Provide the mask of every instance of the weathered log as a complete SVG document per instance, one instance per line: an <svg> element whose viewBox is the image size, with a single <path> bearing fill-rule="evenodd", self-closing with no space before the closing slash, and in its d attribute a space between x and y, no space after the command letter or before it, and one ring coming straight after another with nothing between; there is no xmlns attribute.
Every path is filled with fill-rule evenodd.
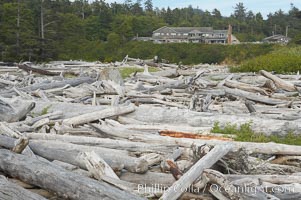
<svg viewBox="0 0 301 200"><path fill-rule="evenodd" d="M11 199L26 200L46 200L46 199L25 189L20 186L17 185L8 181L5 177L0 175L0 199L7 200Z"/></svg>
<svg viewBox="0 0 301 200"><path fill-rule="evenodd" d="M255 86L244 83L239 82L231 80L226 80L224 85L231 88L235 88L250 92L257 93L259 93L263 95L268 95L268 94L265 90Z"/></svg>
<svg viewBox="0 0 301 200"><path fill-rule="evenodd" d="M86 166L88 170L93 176L95 178L98 180L102 180L103 175L104 176L107 176L119 180L119 178L114 172L110 166L99 156L93 151L91 152L85 152L80 155L80 158L83 159L86 164Z"/></svg>
<svg viewBox="0 0 301 200"><path fill-rule="evenodd" d="M191 111L183 109L168 109L160 107L149 106L145 105L140 105L142 106L137 107L135 112L128 114L127 117L132 118L139 121L148 123L169 124L183 125L185 126L189 125L193 127L212 127L217 121L221 127L223 127L230 123L239 126L243 124L251 123L251 128L256 132L262 133L268 135L274 134L277 135L285 135L289 132L292 132L298 135L301 131L301 125L296 121L277 120L271 119L267 119L263 116L253 116L249 114L231 115L220 114L216 113L196 112ZM274 126L270 126L271 123Z"/></svg>
<svg viewBox="0 0 301 200"><path fill-rule="evenodd" d="M231 174L229 175L224 175L231 181L233 181L246 178L255 179L259 179L260 181L267 182L275 184L280 184L278 185L285 184L290 184L297 183L301 184L301 175L259 175L239 175Z"/></svg>
<svg viewBox="0 0 301 200"><path fill-rule="evenodd" d="M149 171L143 174L140 174L128 172L123 172L120 177L120 179L125 181L142 185L146 187L151 187L156 185L154 184L165 186L167 187L172 185L175 181L175 179L172 175L168 173L164 173L152 172Z"/></svg>
<svg viewBox="0 0 301 200"><path fill-rule="evenodd" d="M90 122L106 118L120 115L129 113L134 111L135 109L136 108L132 105L128 105L130 106L118 107L114 107L106 109L101 111L97 111L89 113L88 113L78 116L63 120L63 124L72 125L74 126L87 123Z"/></svg>
<svg viewBox="0 0 301 200"><path fill-rule="evenodd" d="M224 88L226 93L226 94L240 97L257 102L262 103L269 105L275 105L288 103L285 101L283 101L271 98L266 97L261 95L257 95L253 93L252 93L237 89Z"/></svg>
<svg viewBox="0 0 301 200"><path fill-rule="evenodd" d="M247 108L250 113L255 113L256 111L256 110L253 105L251 101L247 100L246 99L245 104Z"/></svg>
<svg viewBox="0 0 301 200"><path fill-rule="evenodd" d="M149 153L152 152L171 152L174 147L175 149L176 145L156 144L148 144L144 143L127 141L123 140L116 140L107 138L89 137L81 136L59 135L48 134L34 133L25 133L24 135L30 139L33 140L52 140L82 145L97 146L113 149L128 150L126 151L135 152Z"/></svg>
<svg viewBox="0 0 301 200"><path fill-rule="evenodd" d="M79 159L79 153L84 152L94 151L98 154L102 156L103 158L114 170L119 171L124 167L131 172L142 173L146 172L148 169L148 164L146 160L129 156L127 151L113 149L109 149L100 147L92 147L67 143L56 141L30 141L29 146L35 154L41 156L50 160L58 160L78 166L82 168L82 169L86 169L86 166L83 160ZM0 146L7 148L13 148L15 140L11 138L4 136L0 136Z"/></svg>
<svg viewBox="0 0 301 200"><path fill-rule="evenodd" d="M62 117L63 117L64 113L61 111L55 111L57 112L53 112L49 113L39 116L26 120L25 123L29 125L32 125L40 120L47 118L51 120L58 119Z"/></svg>
<svg viewBox="0 0 301 200"><path fill-rule="evenodd" d="M105 161L114 169L118 171L120 170L120 167L124 166L128 170L132 172L141 173L145 173L148 169L148 163L143 159L128 156L126 151L119 150L113 149L108 149L100 147L91 147L66 143L59 142L45 141L32 141L29 146L30 146L34 153L51 160L59 160L79 166L84 169L86 169L83 161L78 158L80 152L90 151L94 151L98 154L102 156Z"/></svg>
<svg viewBox="0 0 301 200"><path fill-rule="evenodd" d="M7 150L0 150L0 169L11 176L20 178L22 180L52 191L57 193L58 195L72 199L117 199L115 200L124 199L144 199L134 195L115 188L105 183L96 181L67 171L61 168L57 168L47 162L43 162L36 159L33 159L19 154L15 154Z"/></svg>
<svg viewBox="0 0 301 200"><path fill-rule="evenodd" d="M155 76L168 77L177 77L179 75L177 71L177 69L167 69L169 70L164 70L156 72L152 72L151 74Z"/></svg>
<svg viewBox="0 0 301 200"><path fill-rule="evenodd" d="M264 70L260 70L259 73L263 76L267 78L272 80L276 86L277 87L280 89L282 89L288 91L296 91L296 89L294 85L294 84L288 82L283 80L280 78Z"/></svg>
<svg viewBox="0 0 301 200"><path fill-rule="evenodd" d="M0 121L13 122L14 122L18 121L26 116L28 112L29 112L35 107L35 103L33 102L25 102L20 99L16 98L12 99L13 100L8 99L0 98Z"/></svg>
<svg viewBox="0 0 301 200"><path fill-rule="evenodd" d="M242 179L240 180L231 182L230 184L235 186L237 188L235 191L240 194L239 195L240 199L257 200L259 199L262 200L268 199L273 200L281 200L275 196L273 195L276 193L268 194L268 192L267 187L263 188L262 187L260 183L260 181L252 179Z"/></svg>
<svg viewBox="0 0 301 200"><path fill-rule="evenodd" d="M266 154L271 155L269 154L282 155L301 155L301 146L287 145L283 144L271 143L264 143L242 142L230 142L234 145L233 149L233 153L234 152L242 148L247 149L245 150L249 153L257 153ZM150 135L144 136L136 135L132 135L129 139L132 141L136 141L148 143L150 144L163 142L167 145L171 145L176 144L182 147L185 147L190 148L192 144L202 145L206 144L211 145L225 144L229 142L225 141L207 140L201 140L199 139L197 140L185 138L174 138L162 136Z"/></svg>
<svg viewBox="0 0 301 200"><path fill-rule="evenodd" d="M160 199L165 200L175 200L179 197L181 196L185 189L189 187L198 177L200 177L204 169L209 168L225 155L232 149L232 145L230 144L225 144L227 145L222 145L216 146L207 154L202 158L195 164L177 181L170 187L175 189L168 190L164 193Z"/></svg>
<svg viewBox="0 0 301 200"><path fill-rule="evenodd" d="M58 72L53 72L42 69L29 66L29 64L27 63L22 63L24 64L20 64L16 65L19 66L17 67L27 72L32 72L44 75L53 76L57 76L61 74Z"/></svg>
<svg viewBox="0 0 301 200"><path fill-rule="evenodd" d="M65 87L63 86L69 85L74 87L83 83L92 83L96 80L95 79L88 77L78 77L80 78L69 79L62 81L53 82L39 83L28 86L27 87L19 88L20 91L27 92L34 91L38 89L43 90L51 89L56 88ZM6 97L11 97L17 93L12 89L5 92L0 93L1 96Z"/></svg>

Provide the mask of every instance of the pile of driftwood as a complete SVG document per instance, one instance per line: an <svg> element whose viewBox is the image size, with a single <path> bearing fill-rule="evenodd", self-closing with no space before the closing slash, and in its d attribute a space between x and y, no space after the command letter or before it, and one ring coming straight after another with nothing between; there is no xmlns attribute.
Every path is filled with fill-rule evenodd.
<svg viewBox="0 0 301 200"><path fill-rule="evenodd" d="M301 134L301 104L300 93L301 83L299 75L276 75L263 70L258 73L230 73L227 67L211 65L186 66L159 62L158 59L143 60L126 57L122 62L105 64L74 61L58 61L43 65L34 65L28 62L7 66L2 62L0 70L0 199L128 199L161 199L165 200L182 199L301 199L301 146L267 143L238 142L221 134L211 133L211 129L217 121L222 128L230 123L238 126L251 122L252 130L268 135L276 135L281 137L289 133ZM123 81L118 69L127 66L133 66L144 69L144 72L136 72ZM158 71L152 73L148 72L148 66L157 67Z"/></svg>

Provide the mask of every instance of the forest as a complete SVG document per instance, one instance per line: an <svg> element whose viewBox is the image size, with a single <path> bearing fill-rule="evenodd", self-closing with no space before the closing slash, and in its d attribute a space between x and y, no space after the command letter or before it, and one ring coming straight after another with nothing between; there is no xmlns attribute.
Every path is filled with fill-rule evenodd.
<svg viewBox="0 0 301 200"><path fill-rule="evenodd" d="M269 14L266 19L259 13L255 13L245 7L243 3L237 3L234 7L232 15L228 17L222 16L218 9L208 11L190 6L183 8L155 8L151 0L139 0L135 1L127 0L122 3L107 3L101 0L90 2L86 0L77 0L73 1L65 0L0 0L0 61L13 61L17 62L23 60L35 61L66 60L75 59L109 61L121 59L128 54L134 57L147 58L158 55L176 62L182 61L188 64L198 62L217 63L228 59L228 55L237 55L236 53L242 51L242 58L268 53L274 47L267 45L261 48L256 45L247 45L251 52L247 52L246 46L230 47L221 46L213 48L207 45L178 44L170 45L157 45L132 41L135 36L151 36L153 30L165 25L172 26L211 26L215 29L226 29L229 23L233 26L233 32L240 41L247 42L259 41L268 36L275 34L285 34L288 27L288 36L292 38L292 43L301 43L301 10L292 4L290 9L287 13L281 10ZM197 52L210 52L198 59L188 56L189 51L192 47Z"/></svg>

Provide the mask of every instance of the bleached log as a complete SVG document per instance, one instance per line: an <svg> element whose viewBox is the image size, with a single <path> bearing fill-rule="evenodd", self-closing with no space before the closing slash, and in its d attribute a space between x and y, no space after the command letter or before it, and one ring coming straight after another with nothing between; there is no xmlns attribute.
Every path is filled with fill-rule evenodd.
<svg viewBox="0 0 301 200"><path fill-rule="evenodd" d="M68 171L72 171L70 172L76 173L83 176L91 178L91 174L86 170L82 169L77 166L71 164L56 160L53 160L51 163L62 168L67 170Z"/></svg>
<svg viewBox="0 0 301 200"><path fill-rule="evenodd" d="M167 69L169 70L164 70L150 73L155 76L168 77L177 77L179 75L177 71L177 69Z"/></svg>
<svg viewBox="0 0 301 200"><path fill-rule="evenodd" d="M192 127L187 125L175 125L160 123L151 123L143 122L124 116L119 116L118 119L119 122L123 124L125 128L132 130L136 130L150 132L154 131L171 130L176 130L182 132L201 133L209 133L212 128L211 126L205 127Z"/></svg>
<svg viewBox="0 0 301 200"><path fill-rule="evenodd" d="M157 164L162 161L162 156L158 154L154 153L149 153L147 154L146 154L140 157L141 159L145 159L147 162L149 166L151 166Z"/></svg>
<svg viewBox="0 0 301 200"><path fill-rule="evenodd" d="M0 134L15 138L19 138L22 134L20 132L13 130L9 127L8 123L4 122L0 122Z"/></svg>
<svg viewBox="0 0 301 200"><path fill-rule="evenodd" d="M239 193L239 199L257 200L260 199L281 200L273 194L276 192L271 192L272 194L268 194L269 190L267 190L267 187L263 188L262 187L259 180L249 179L242 179L240 180L231 182L230 184L235 186L237 188L236 193Z"/></svg>
<svg viewBox="0 0 301 200"><path fill-rule="evenodd" d="M7 150L0 150L0 169L11 176L20 178L22 180L52 191L57 193L59 195L68 198L76 200L77 199L117 199L115 200L124 199L144 199L139 197L115 188L105 183L96 181L67 171L61 168L57 168L47 162L43 162L36 159L33 159L19 154L15 154ZM38 171L40 173L35 173Z"/></svg>
<svg viewBox="0 0 301 200"><path fill-rule="evenodd" d="M114 107L106 109L101 111L97 111L89 113L88 113L78 116L63 120L63 124L76 126L77 125L83 124L94 121L106 118L120 115L129 113L134 111L135 109L136 108L132 105L128 105L130 106L118 107Z"/></svg>
<svg viewBox="0 0 301 200"><path fill-rule="evenodd" d="M142 106L137 107L135 112L128 114L127 117L140 121L148 123L166 124L181 125L185 126L189 125L193 127L212 127L217 121L222 128L227 124L235 124L238 126L251 122L251 128L256 132L262 133L268 135L275 134L285 136L288 132L292 132L298 135L301 131L301 125L296 121L277 120L273 119L268 119L264 116L260 116L247 114L232 115L220 114L216 113L196 112L183 109L174 109L172 108L168 109L164 108L145 105L140 105ZM270 126L271 123L274 126Z"/></svg>
<svg viewBox="0 0 301 200"><path fill-rule="evenodd" d="M263 76L267 78L272 80L276 86L277 87L284 90L294 92L292 91L296 91L296 89L294 85L294 84L288 82L283 80L280 78L264 70L260 70L259 73Z"/></svg>
<svg viewBox="0 0 301 200"><path fill-rule="evenodd" d="M243 90L249 92L255 93L259 93L263 95L268 95L268 94L265 90L255 86L244 83L231 80L226 80L225 82L225 86L232 88L235 88Z"/></svg>
<svg viewBox="0 0 301 200"><path fill-rule="evenodd" d="M133 98L135 99L131 99L129 100L133 103L139 102L137 103L148 104L160 104L170 106L181 108L185 108L187 107L181 104L172 102L164 101L159 99L151 98Z"/></svg>
<svg viewBox="0 0 301 200"><path fill-rule="evenodd" d="M247 108L250 113L255 113L256 111L256 110L253 105L251 101L247 100L246 99L245 104Z"/></svg>
<svg viewBox="0 0 301 200"><path fill-rule="evenodd" d="M256 153L281 155L301 155L301 146L272 143L263 143L243 142L230 142L234 145L233 149L233 153L234 152L242 148L247 149L245 150L249 153ZM151 144L154 143L163 142L163 140L165 145L171 145L176 144L182 147L190 148L192 144L201 145L207 144L209 145L213 145L224 144L228 143L227 141L209 140L194 139L184 138L175 138L163 136L152 135L144 136L136 135L132 135L129 139L132 141L136 141L143 142Z"/></svg>
<svg viewBox="0 0 301 200"><path fill-rule="evenodd" d="M0 97L0 121L13 122L14 122L18 121L26 116L28 112L29 112L35 107L35 103L33 102L26 102L18 98L11 99L7 99Z"/></svg>
<svg viewBox="0 0 301 200"><path fill-rule="evenodd" d="M127 139L133 135L150 135L150 133L140 132L142 131L130 130L126 129L122 127L116 127L109 125L105 123L100 124L102 125L96 124L90 124L91 127L96 128L94 129L104 134L103 135L104 137L108 137L115 138L113 137L123 138Z"/></svg>
<svg viewBox="0 0 301 200"><path fill-rule="evenodd" d="M175 181L175 179L171 174L167 173L162 173L147 171L149 172L143 173L145 174L140 174L128 172L123 172L120 177L120 179L125 181L137 184L142 185L146 187L150 187L155 186L155 184L168 187L169 186L171 186Z"/></svg>
<svg viewBox="0 0 301 200"><path fill-rule="evenodd" d="M30 119L25 121L26 124L31 125L32 125L37 122L43 119L48 118L51 120L58 119L62 117L64 115L62 111L57 111L50 113L46 114L36 117Z"/></svg>
<svg viewBox="0 0 301 200"><path fill-rule="evenodd" d="M231 80L233 78L233 74L228 75L225 79L224 79L218 83L217 88L219 88L223 87L225 83L227 80Z"/></svg>
<svg viewBox="0 0 301 200"><path fill-rule="evenodd" d="M288 103L285 101L283 101L271 98L266 97L261 95L257 95L253 93L252 93L237 89L224 88L224 89L226 93L227 94L240 97L246 99L261 103L263 103L269 105L275 105Z"/></svg>
<svg viewBox="0 0 301 200"><path fill-rule="evenodd" d="M114 172L110 166L97 154L93 151L89 152L86 152L82 153L79 157L84 160L85 163L88 170L93 176L95 178L98 180L102 180L103 176L111 177L112 178L120 180L119 179L119 178Z"/></svg>
<svg viewBox="0 0 301 200"><path fill-rule="evenodd" d="M78 157L81 152L94 151L102 157L114 170L118 171L124 168L132 172L140 173L144 173L148 170L148 166L147 162L143 159L132 157L129 156L127 151L113 149L109 149L100 147L91 147L82 145L78 145L56 141L30 141L29 146L35 154L50 160L58 160L78 166L83 169L87 169L85 163ZM11 149L14 145L15 139L0 135L0 146Z"/></svg>
<svg viewBox="0 0 301 200"><path fill-rule="evenodd" d="M129 156L127 151L118 150L114 149L110 149L99 147L90 147L81 145L77 145L68 143L64 143L56 141L32 141L29 145L34 152L39 155L48 159L52 160L56 159L79 166L84 169L86 169L84 162L78 158L80 152L93 151L102 156L105 161L115 170L119 171L124 165L124 168L132 172L143 173L148 170L148 166L147 162L143 159L132 157Z"/></svg>
<svg viewBox="0 0 301 200"><path fill-rule="evenodd" d="M28 191L20 186L17 185L8 181L5 177L0 175L0 199L7 200L11 199L24 200L47 200L41 196Z"/></svg>
<svg viewBox="0 0 301 200"><path fill-rule="evenodd" d="M10 85L14 86L16 83L17 82L14 82L0 78L0 82L1 84Z"/></svg>
<svg viewBox="0 0 301 200"><path fill-rule="evenodd" d="M195 164L177 181L170 187L175 189L173 189L165 191L161 198L159 199L166 200L175 200L179 197L181 196L185 189L189 187L198 177L200 177L204 169L209 168L225 155L232 149L232 145L230 144L226 144L224 145L220 145L216 146L207 154L202 158Z"/></svg>
<svg viewBox="0 0 301 200"><path fill-rule="evenodd" d="M21 88L19 88L20 91L27 92L34 91L38 89L43 90L51 89L56 88L65 87L63 86L69 85L74 87L83 83L93 83L95 80L89 77L78 77L80 78L69 79L67 80L54 82L42 83L33 84L33 85ZM6 97L11 97L17 93L13 90L10 90L5 92L0 93L1 96Z"/></svg>
<svg viewBox="0 0 301 200"><path fill-rule="evenodd" d="M267 182L280 185L285 184L290 184L297 183L301 184L301 174L299 175L267 175L261 174L255 175L240 175L231 174L227 175L224 175L231 181L235 181L241 179L247 179L245 178L252 179L258 179L263 182Z"/></svg>
<svg viewBox="0 0 301 200"><path fill-rule="evenodd" d="M170 150L176 147L175 145L157 144L150 144L137 142L133 142L124 140L117 140L106 138L91 137L81 136L59 135L46 134L36 133L25 133L24 135L30 139L33 140L52 140L70 143L82 145L98 146L107 148L114 149L126 150L132 152L140 152L144 153L157 152L170 152L173 150Z"/></svg>
<svg viewBox="0 0 301 200"><path fill-rule="evenodd" d="M50 122L49 118L44 118L36 122L32 125L32 127L34 130L38 129L38 128L43 126L49 124Z"/></svg>
<svg viewBox="0 0 301 200"><path fill-rule="evenodd" d="M240 196L238 192L236 192L236 189L233 184L228 181L223 174L215 170L207 169L205 169L202 175L202 179L208 179L210 183L218 184L220 187L224 188L224 190L231 200L239 199ZM219 191L218 188L211 187L209 191L211 192L215 189L217 189L217 191Z"/></svg>

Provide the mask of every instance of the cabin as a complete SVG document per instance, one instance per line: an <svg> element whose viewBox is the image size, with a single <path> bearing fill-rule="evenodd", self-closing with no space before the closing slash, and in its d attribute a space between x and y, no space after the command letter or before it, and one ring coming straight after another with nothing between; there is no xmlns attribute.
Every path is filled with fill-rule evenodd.
<svg viewBox="0 0 301 200"><path fill-rule="evenodd" d="M235 39L235 43L239 42L236 37L232 35L232 32L230 27L230 25L228 30L215 30L211 27L172 27L164 26L154 31L153 32L152 38L151 40L155 43L194 43L217 44L227 44L232 43L232 38Z"/></svg>

